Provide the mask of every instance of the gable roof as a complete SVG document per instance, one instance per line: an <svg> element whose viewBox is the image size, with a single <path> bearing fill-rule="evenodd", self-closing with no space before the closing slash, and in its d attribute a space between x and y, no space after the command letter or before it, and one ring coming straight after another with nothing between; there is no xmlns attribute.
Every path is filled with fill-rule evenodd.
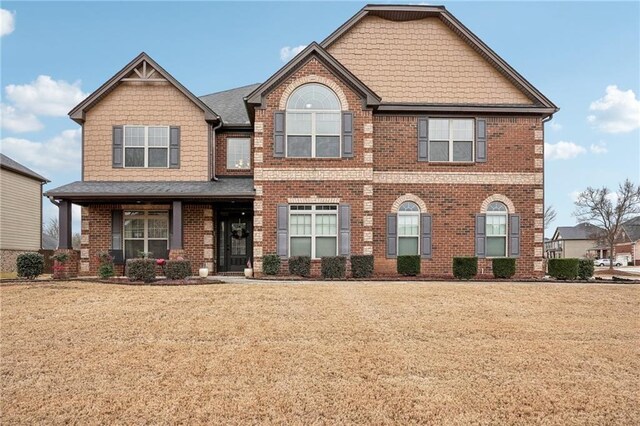
<svg viewBox="0 0 640 426"><path fill-rule="evenodd" d="M394 21L404 21L417 20L429 17L437 17L468 44L521 91L535 103L534 108L530 107L528 109L536 109L540 112L552 114L560 110L555 104L547 98L472 32L459 21L443 6L411 5L375 5L369 4L364 7L356 14L319 44L326 49L367 16L371 15ZM399 109L411 109L413 105L399 105ZM380 110L388 109L383 105Z"/></svg>
<svg viewBox="0 0 640 426"><path fill-rule="evenodd" d="M4 169L9 170L22 175L39 181L43 183L47 183L51 181L30 169L7 156L0 153L0 168Z"/></svg>
<svg viewBox="0 0 640 426"><path fill-rule="evenodd" d="M264 96L274 88L279 83L286 78L302 65L313 57L318 59L353 89L363 96L366 105L374 106L380 104L381 98L376 94L345 67L316 42L312 42L289 62L253 91L244 99L249 104L259 105L263 103Z"/></svg>
<svg viewBox="0 0 640 426"><path fill-rule="evenodd" d="M250 126L251 122L244 102L244 98L260 86L261 82L248 85L198 97L220 116L225 126L233 127L234 126Z"/></svg>
<svg viewBox="0 0 640 426"><path fill-rule="evenodd" d="M556 240L560 238L564 240L595 240L598 238L598 234L603 230L599 227L588 223L581 223L574 226L557 227L552 239L552 240Z"/></svg>
<svg viewBox="0 0 640 426"><path fill-rule="evenodd" d="M86 112L120 84L123 79L133 72L137 72L137 68L142 64L146 67L145 62L149 64L158 74L169 82L180 91L195 104L202 109L205 114L205 120L210 121L216 121L221 118L207 105L192 93L148 55L144 52L142 52L122 69L69 112L70 118L80 124L84 121ZM159 81L156 79L151 79L148 81Z"/></svg>
<svg viewBox="0 0 640 426"><path fill-rule="evenodd" d="M631 242L634 242L640 240L640 216L631 219L623 223L622 226L624 232Z"/></svg>

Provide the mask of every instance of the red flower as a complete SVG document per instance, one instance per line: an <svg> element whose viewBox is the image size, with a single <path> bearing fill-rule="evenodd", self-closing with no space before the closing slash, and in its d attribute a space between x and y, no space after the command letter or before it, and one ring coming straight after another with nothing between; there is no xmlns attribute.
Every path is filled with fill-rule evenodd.
<svg viewBox="0 0 640 426"><path fill-rule="evenodd" d="M156 262L158 266L164 266L166 264L166 260L164 259L157 259Z"/></svg>

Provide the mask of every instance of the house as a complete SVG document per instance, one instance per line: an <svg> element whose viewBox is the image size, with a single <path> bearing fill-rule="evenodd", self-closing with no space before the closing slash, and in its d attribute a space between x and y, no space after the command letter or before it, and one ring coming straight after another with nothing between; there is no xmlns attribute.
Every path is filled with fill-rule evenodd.
<svg viewBox="0 0 640 426"><path fill-rule="evenodd" d="M581 223L574 226L557 227L551 239L545 243L545 251L548 258L584 258L591 255L598 258L607 257L607 252L605 248L600 247L598 252L598 242L602 229L594 225L587 223Z"/></svg>
<svg viewBox="0 0 640 426"><path fill-rule="evenodd" d="M50 181L44 177L3 154L0 154L0 249L1 267L0 272L16 272L16 261L19 254L27 252L38 252L42 246L41 234L42 230L42 186Z"/></svg>
<svg viewBox="0 0 640 426"><path fill-rule="evenodd" d="M616 259L623 260L627 262L631 262L636 266L640 265L640 215L627 221L622 224L622 229L619 236L618 241L615 246L616 255Z"/></svg>
<svg viewBox="0 0 640 426"><path fill-rule="evenodd" d="M320 43L314 42L264 82L197 97L145 53L140 54L71 111L70 117L83 127L82 180L46 192L60 202L61 248L70 248L71 203L83 205L80 274L96 275L99 251L111 250L118 264L145 251L157 257L189 258L194 269L207 265L212 273L239 271L251 260L257 275L262 273L262 258L269 253L281 256L284 273L289 256L312 256L312 272L318 274L321 256L373 254L376 272L395 274L397 255L420 254L424 274L449 276L453 256L479 256L480 273L489 273L492 257L516 257L518 276L543 276L543 212L544 124L559 109L442 6L367 5Z"/></svg>

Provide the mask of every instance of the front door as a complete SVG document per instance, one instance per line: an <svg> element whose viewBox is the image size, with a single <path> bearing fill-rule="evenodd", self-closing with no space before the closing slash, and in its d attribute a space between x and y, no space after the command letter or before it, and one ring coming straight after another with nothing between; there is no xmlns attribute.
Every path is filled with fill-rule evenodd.
<svg viewBox="0 0 640 426"><path fill-rule="evenodd" d="M248 214L228 214L230 215L221 217L219 221L218 237L219 257L218 262L220 272L226 272L243 271L251 257L251 253L252 247L251 243L252 239L252 221Z"/></svg>

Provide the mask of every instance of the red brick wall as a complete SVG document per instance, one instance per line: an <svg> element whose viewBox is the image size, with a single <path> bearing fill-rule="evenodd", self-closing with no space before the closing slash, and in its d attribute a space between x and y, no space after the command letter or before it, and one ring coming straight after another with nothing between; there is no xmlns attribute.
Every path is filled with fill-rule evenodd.
<svg viewBox="0 0 640 426"><path fill-rule="evenodd" d="M253 132L222 132L216 134L216 171L215 169L216 176L252 176L254 164L253 157ZM250 138L250 151L251 155L250 162L250 169L243 170L233 169L227 169L227 138Z"/></svg>

